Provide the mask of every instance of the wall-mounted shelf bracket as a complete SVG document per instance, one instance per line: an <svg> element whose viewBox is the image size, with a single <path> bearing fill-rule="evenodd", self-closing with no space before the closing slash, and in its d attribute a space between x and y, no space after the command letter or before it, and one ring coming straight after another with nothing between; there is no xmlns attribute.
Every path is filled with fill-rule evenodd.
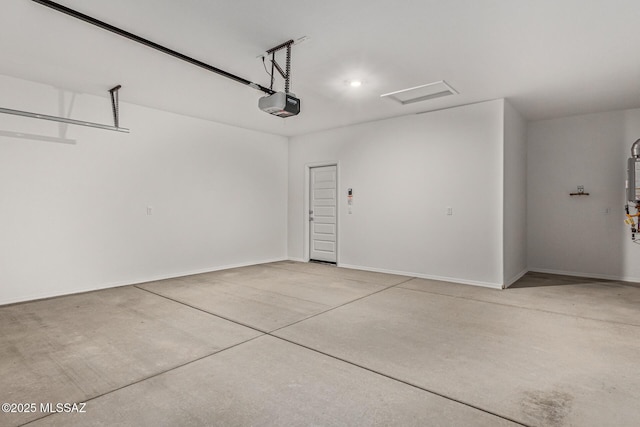
<svg viewBox="0 0 640 427"><path fill-rule="evenodd" d="M584 186L581 185L577 187L577 192L573 193L570 193L570 196L588 196L589 194L584 191Z"/></svg>

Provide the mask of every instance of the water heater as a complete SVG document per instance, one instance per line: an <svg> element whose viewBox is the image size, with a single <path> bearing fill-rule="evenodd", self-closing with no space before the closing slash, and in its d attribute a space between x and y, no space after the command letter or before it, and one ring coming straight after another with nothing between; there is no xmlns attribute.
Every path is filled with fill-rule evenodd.
<svg viewBox="0 0 640 427"><path fill-rule="evenodd" d="M628 158L627 173L627 181L626 185L627 195L627 201L635 203L640 203L640 138L632 145L631 152L632 157Z"/></svg>
<svg viewBox="0 0 640 427"><path fill-rule="evenodd" d="M627 202L625 206L626 217L625 222L630 228L631 234L631 238L634 243L640 243L640 239L635 238L640 231L640 138L632 145L631 152L631 158L628 158L627 165L627 170L626 193Z"/></svg>

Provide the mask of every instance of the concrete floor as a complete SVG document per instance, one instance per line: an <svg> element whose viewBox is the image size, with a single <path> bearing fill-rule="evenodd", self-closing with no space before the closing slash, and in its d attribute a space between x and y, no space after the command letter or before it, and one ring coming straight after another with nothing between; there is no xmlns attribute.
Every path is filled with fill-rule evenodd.
<svg viewBox="0 0 640 427"><path fill-rule="evenodd" d="M414 278L285 261L1 307L0 312L0 403L36 403L35 413L0 413L1 426L198 425L245 426L363 425L442 426L638 426L640 417L640 287L633 284L530 273L509 289L503 291ZM83 413L53 413L56 403L86 403ZM51 402L53 409L40 407Z"/></svg>

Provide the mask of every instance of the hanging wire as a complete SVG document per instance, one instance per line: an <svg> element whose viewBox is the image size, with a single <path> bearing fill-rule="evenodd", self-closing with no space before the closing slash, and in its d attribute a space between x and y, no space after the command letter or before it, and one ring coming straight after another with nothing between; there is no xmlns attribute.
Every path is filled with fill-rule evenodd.
<svg viewBox="0 0 640 427"><path fill-rule="evenodd" d="M266 66L265 58L263 55L262 58L263 66L267 75L270 76L271 81L271 85L270 89L273 89L273 83L274 77L273 79L273 74L269 72Z"/></svg>

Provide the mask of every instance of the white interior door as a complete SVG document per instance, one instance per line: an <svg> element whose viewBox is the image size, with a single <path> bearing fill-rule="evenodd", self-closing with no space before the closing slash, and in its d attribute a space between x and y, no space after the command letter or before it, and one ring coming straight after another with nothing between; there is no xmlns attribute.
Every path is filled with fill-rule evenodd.
<svg viewBox="0 0 640 427"><path fill-rule="evenodd" d="M309 252L311 260L314 260L337 263L337 257L337 168L336 166L310 167L310 182L309 225L310 237L309 241L310 245Z"/></svg>

